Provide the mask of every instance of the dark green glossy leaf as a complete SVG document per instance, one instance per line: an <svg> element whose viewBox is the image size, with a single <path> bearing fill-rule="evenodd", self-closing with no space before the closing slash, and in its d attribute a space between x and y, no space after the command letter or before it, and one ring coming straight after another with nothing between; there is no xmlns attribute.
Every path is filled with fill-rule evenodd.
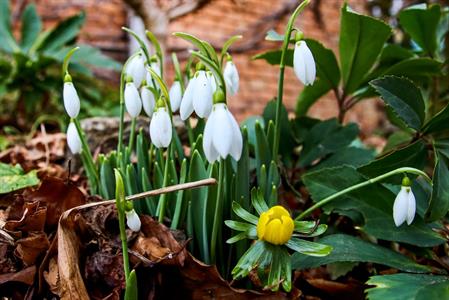
<svg viewBox="0 0 449 300"><path fill-rule="evenodd" d="M333 251L328 256L322 257L311 257L299 253L295 253L292 258L292 267L295 269L303 269L314 268L336 262L366 262L384 265L404 271L409 272L423 273L430 272L431 268L427 266L420 265L405 256L386 248L346 234L333 234L320 239L319 242L333 247Z"/></svg>
<svg viewBox="0 0 449 300"><path fill-rule="evenodd" d="M434 172L432 178L433 178L433 182L431 198L429 204L428 210L426 211L425 218L429 222L438 220L444 217L449 209L449 170L444 160L440 156L438 152L436 154L436 162Z"/></svg>
<svg viewBox="0 0 449 300"><path fill-rule="evenodd" d="M349 94L355 91L363 81L364 78L373 65L380 54L385 42L391 34L391 29L388 25L381 21L368 16L358 14L350 10L346 3L341 10L341 16L340 39L339 43L341 70L344 84L345 94Z"/></svg>
<svg viewBox="0 0 449 300"><path fill-rule="evenodd" d="M386 104L391 107L397 116L406 123L407 126L415 130L419 130L424 123L425 115L425 106L420 89L409 80L409 79L392 76L387 76L371 81L370 86L374 87Z"/></svg>
<svg viewBox="0 0 449 300"><path fill-rule="evenodd" d="M405 299L412 300L449 299L449 277L443 276L416 274L392 274L394 275L372 276L365 284L375 286L366 290L368 300L383 300L387 299L392 300L401 300Z"/></svg>
<svg viewBox="0 0 449 300"><path fill-rule="evenodd" d="M448 129L449 119L449 105L446 105L443 109L434 116L424 125L422 132L428 134L439 132Z"/></svg>
<svg viewBox="0 0 449 300"><path fill-rule="evenodd" d="M369 162L374 159L375 151L362 148L354 147L346 147L331 155L327 158L322 160L319 164L312 168L315 170L325 168L334 167L342 165L347 165L355 167L358 167L368 163Z"/></svg>

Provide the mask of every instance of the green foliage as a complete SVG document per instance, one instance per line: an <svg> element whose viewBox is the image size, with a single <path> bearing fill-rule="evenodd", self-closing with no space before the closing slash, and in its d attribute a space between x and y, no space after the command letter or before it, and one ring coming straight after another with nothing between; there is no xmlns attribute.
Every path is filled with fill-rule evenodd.
<svg viewBox="0 0 449 300"><path fill-rule="evenodd" d="M8 164L0 163L0 194L3 194L18 190L23 188L37 185L40 182L37 176L37 171L35 170L29 172L25 174L25 173L21 166L17 164L13 166Z"/></svg>

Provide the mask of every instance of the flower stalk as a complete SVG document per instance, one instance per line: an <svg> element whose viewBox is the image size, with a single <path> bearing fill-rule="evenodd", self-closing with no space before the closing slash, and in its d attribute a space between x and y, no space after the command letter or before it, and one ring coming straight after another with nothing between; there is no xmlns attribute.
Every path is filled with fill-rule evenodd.
<svg viewBox="0 0 449 300"><path fill-rule="evenodd" d="M425 172L414 168L408 167L402 167L391 171L360 183L349 187L327 197L319 201L315 204L303 212L295 218L295 221L301 220L311 214L314 210L323 206L327 204L337 198L348 193L366 186L380 181L385 179L394 175L405 173L409 173L421 176L432 186L432 181Z"/></svg>
<svg viewBox="0 0 449 300"><path fill-rule="evenodd" d="M211 250L210 255L211 259L210 263L215 265L217 256L217 244L219 227L221 226L222 220L218 217L223 210L223 190L224 172L224 168L225 168L223 159L220 158L218 162L219 166L219 174L217 192L217 196L215 206L214 216L211 237L211 244L210 248Z"/></svg>

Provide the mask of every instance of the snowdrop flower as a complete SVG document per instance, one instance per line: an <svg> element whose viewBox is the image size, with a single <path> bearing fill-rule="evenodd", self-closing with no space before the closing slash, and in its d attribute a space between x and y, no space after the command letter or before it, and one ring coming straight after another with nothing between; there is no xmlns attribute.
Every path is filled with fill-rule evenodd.
<svg viewBox="0 0 449 300"><path fill-rule="evenodd" d="M217 89L217 85L215 79L215 78L211 72L207 72L207 75L210 81L212 92L215 93Z"/></svg>
<svg viewBox="0 0 449 300"><path fill-rule="evenodd" d="M409 226L414 218L416 210L416 202L415 197L411 189L411 183L409 177L404 177L402 181L401 189L395 199L393 207L393 218L396 226L399 227L405 220Z"/></svg>
<svg viewBox="0 0 449 300"><path fill-rule="evenodd" d="M147 85L145 85L141 88L141 92L140 95L143 106L143 108L145 112L150 118L152 117L155 106L155 99L153 94Z"/></svg>
<svg viewBox="0 0 449 300"><path fill-rule="evenodd" d="M196 84L196 78L194 75L190 80L185 91L181 101L180 108L180 115L182 120L185 120L190 117L194 109L193 106L193 92L195 88Z"/></svg>
<svg viewBox="0 0 449 300"><path fill-rule="evenodd" d="M206 123L204 131L203 149L207 159L211 164L219 158L225 159L230 154L237 162L241 156L243 142L241 132L238 124L224 102L224 93L219 89L214 95L214 104L210 115Z"/></svg>
<svg viewBox="0 0 449 300"><path fill-rule="evenodd" d="M195 87L193 91L193 107L196 114L201 118L208 117L212 109L213 99L213 93L211 83L207 75L207 71L201 70L196 73L197 74L195 82Z"/></svg>
<svg viewBox="0 0 449 300"><path fill-rule="evenodd" d="M180 108L182 97L182 93L180 81L176 80L171 87L169 93L170 102L172 111L175 112Z"/></svg>
<svg viewBox="0 0 449 300"><path fill-rule="evenodd" d="M152 143L158 148L164 148L168 147L171 141L172 137L172 124L164 102L161 98L158 101L157 108L152 117L150 125L150 135Z"/></svg>
<svg viewBox="0 0 449 300"><path fill-rule="evenodd" d="M133 208L129 211L125 211L125 213L127 221L127 225L131 230L135 232L139 232L141 227L141 223L140 219L138 215Z"/></svg>
<svg viewBox="0 0 449 300"><path fill-rule="evenodd" d="M139 93L136 87L133 83L131 78L128 78L126 85L125 84L124 97L126 109L129 114L132 118L136 118L140 113L142 108L142 102L140 98Z"/></svg>
<svg viewBox="0 0 449 300"><path fill-rule="evenodd" d="M233 60L229 60L226 64L223 74L226 85L227 90L230 95L234 95L238 92L239 86L239 76L238 71L235 65L232 61Z"/></svg>
<svg viewBox="0 0 449 300"><path fill-rule="evenodd" d="M68 127L66 135L67 139L67 144L70 150L73 154L77 154L81 153L82 145L81 140L75 125L72 121L69 125Z"/></svg>
<svg viewBox="0 0 449 300"><path fill-rule="evenodd" d="M134 56L127 64L125 73L128 75L132 77L134 84L137 88L139 88L145 76L145 60L141 52L140 52Z"/></svg>
<svg viewBox="0 0 449 300"><path fill-rule="evenodd" d="M293 65L294 71L299 80L305 85L312 85L315 79L316 75L316 70L315 61L312 54L305 41L301 40L295 43L294 56Z"/></svg>
<svg viewBox="0 0 449 300"><path fill-rule="evenodd" d="M80 101L76 90L72 82L71 76L67 73L64 79L63 94L64 106L67 113L70 117L71 118L75 118L78 116L80 109Z"/></svg>

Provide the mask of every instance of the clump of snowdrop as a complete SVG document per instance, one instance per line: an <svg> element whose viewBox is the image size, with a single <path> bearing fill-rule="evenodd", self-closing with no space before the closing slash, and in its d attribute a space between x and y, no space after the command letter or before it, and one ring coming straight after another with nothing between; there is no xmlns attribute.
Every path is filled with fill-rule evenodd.
<svg viewBox="0 0 449 300"><path fill-rule="evenodd" d="M76 126L73 121L71 121L67 129L66 138L67 136L67 143L70 150L73 154L80 154L81 152L82 147L82 143L76 127Z"/></svg>
<svg viewBox="0 0 449 300"><path fill-rule="evenodd" d="M127 64L125 73L129 76L131 76L132 79L136 88L139 88L144 78L146 73L145 66L145 60L141 51L139 51L139 52L135 54Z"/></svg>
<svg viewBox="0 0 449 300"><path fill-rule="evenodd" d="M127 111L132 118L136 118L140 113L142 108L142 101L141 101L139 93L136 86L133 82L133 80L131 76L129 76L126 81L127 81L125 86L124 93L125 106Z"/></svg>
<svg viewBox="0 0 449 300"><path fill-rule="evenodd" d="M293 68L296 75L299 80L305 85L311 85L314 83L316 75L316 67L314 58L311 52L306 43L302 38L302 33L298 33L296 37L296 41L294 51Z"/></svg>
<svg viewBox="0 0 449 300"><path fill-rule="evenodd" d="M153 93L150 89L150 87L146 84L146 80L145 84L141 87L140 96L145 113L151 118L153 114L155 106L155 98Z"/></svg>
<svg viewBox="0 0 449 300"><path fill-rule="evenodd" d="M170 102L172 111L175 112L179 110L181 103L182 98L182 94L181 83L177 80L175 80L170 89L169 94Z"/></svg>
<svg viewBox="0 0 449 300"><path fill-rule="evenodd" d="M225 102L224 94L221 90L217 90L214 94L214 104L210 115L206 123L204 131L203 149L206 157L211 164L220 158L224 159L230 154L237 162L241 156L243 142L241 132L238 124L234 117L229 110Z"/></svg>
<svg viewBox="0 0 449 300"><path fill-rule="evenodd" d="M231 96L236 94L238 92L239 88L239 74L237 69L230 56L228 54L228 59L226 64L224 70L223 74L226 85L227 91Z"/></svg>
<svg viewBox="0 0 449 300"><path fill-rule="evenodd" d="M416 202L415 197L411 189L411 182L408 177L404 177L402 181L401 189L395 199L393 207L393 218L396 226L398 227L406 221L409 226L412 223L415 215L416 209Z"/></svg>
<svg viewBox="0 0 449 300"><path fill-rule="evenodd" d="M64 106L67 113L71 118L75 118L78 116L80 109L80 100L78 96L77 92L72 82L72 77L68 74L66 74L64 78L63 94Z"/></svg>
<svg viewBox="0 0 449 300"><path fill-rule="evenodd" d="M153 144L158 148L167 148L170 144L172 137L172 125L170 116L167 109L165 101L161 98L157 101L157 106L150 123L150 136Z"/></svg>

